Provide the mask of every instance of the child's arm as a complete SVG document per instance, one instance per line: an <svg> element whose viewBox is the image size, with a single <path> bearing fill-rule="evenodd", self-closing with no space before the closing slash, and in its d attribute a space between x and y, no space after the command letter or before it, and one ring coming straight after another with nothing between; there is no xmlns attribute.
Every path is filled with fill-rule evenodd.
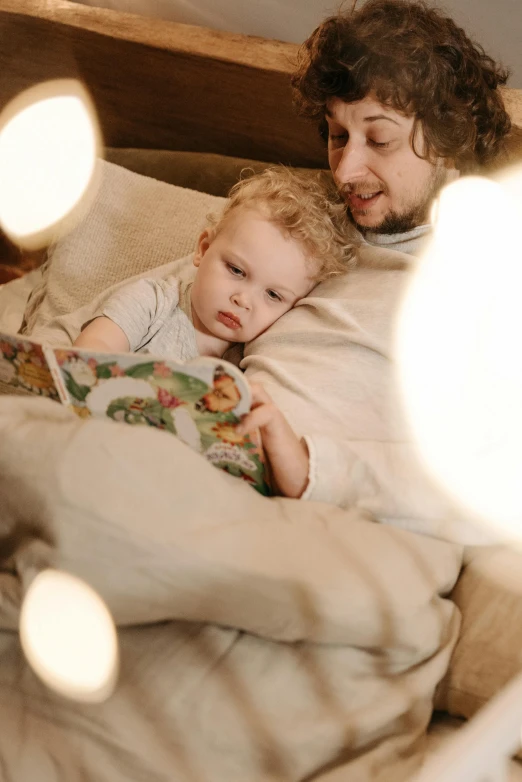
<svg viewBox="0 0 522 782"><path fill-rule="evenodd" d="M272 472L278 488L282 495L293 498L299 498L303 493L308 482L309 462L308 450L305 442L299 439L282 413L261 385L252 383L251 387L252 397L252 408L250 413L245 416L237 428L238 434L244 434L260 429L263 446L271 466Z"/></svg>
<svg viewBox="0 0 522 782"><path fill-rule="evenodd" d="M88 312L91 317L74 343L75 347L108 352L135 352L150 342L164 322L173 317L179 306L179 285L177 279L172 277L164 280L145 278L122 285L94 311Z"/></svg>
<svg viewBox="0 0 522 782"><path fill-rule="evenodd" d="M74 342L73 347L82 348L104 352L113 352L117 353L130 351L130 347L128 339L124 331L109 318L104 316L100 316L91 321L83 330Z"/></svg>

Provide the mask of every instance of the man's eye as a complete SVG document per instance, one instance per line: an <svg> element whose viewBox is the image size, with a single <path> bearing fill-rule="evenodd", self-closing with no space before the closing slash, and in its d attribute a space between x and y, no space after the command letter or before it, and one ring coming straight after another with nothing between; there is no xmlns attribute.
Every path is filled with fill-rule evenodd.
<svg viewBox="0 0 522 782"><path fill-rule="evenodd" d="M336 133L338 134L330 133L329 136L329 140L336 143L346 142L348 136L349 135L345 132L341 133Z"/></svg>
<svg viewBox="0 0 522 782"><path fill-rule="evenodd" d="M282 297L275 291L271 290L267 290L267 294L270 300L275 301L282 301Z"/></svg>
<svg viewBox="0 0 522 782"><path fill-rule="evenodd" d="M240 268L233 265L227 262L227 266L230 272L235 276L240 277L244 276L244 273Z"/></svg>

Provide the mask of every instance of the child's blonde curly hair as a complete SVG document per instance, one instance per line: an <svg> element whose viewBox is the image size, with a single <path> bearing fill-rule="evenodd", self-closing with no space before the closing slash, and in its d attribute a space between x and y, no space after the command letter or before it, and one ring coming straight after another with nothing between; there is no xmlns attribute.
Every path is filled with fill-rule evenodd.
<svg viewBox="0 0 522 782"><path fill-rule="evenodd" d="M229 193L229 199L220 216L210 215L208 219L215 235L219 232L229 215L240 207L257 209L286 234L299 243L304 251L305 257L311 268L311 278L317 283L333 276L345 273L354 262L356 241L353 227L347 218L345 205L340 199L333 186L328 183L324 175L300 172L282 165L269 167L259 174L248 175L233 186Z"/></svg>

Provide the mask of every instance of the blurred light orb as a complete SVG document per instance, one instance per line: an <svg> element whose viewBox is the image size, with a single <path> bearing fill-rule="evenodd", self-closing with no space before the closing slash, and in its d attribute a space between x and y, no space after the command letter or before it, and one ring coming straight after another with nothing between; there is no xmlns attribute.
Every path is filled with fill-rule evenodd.
<svg viewBox="0 0 522 782"><path fill-rule="evenodd" d="M81 205L94 181L97 159L101 147L99 130L93 105L87 92L79 81L68 79L41 83L20 94L5 107L0 117L0 226L13 242L29 249L36 249L52 241L63 224L69 227L68 218L73 217L76 209Z"/></svg>
<svg viewBox="0 0 522 782"><path fill-rule="evenodd" d="M398 370L405 413L421 457L437 483L474 519L495 528L504 538L522 541L522 244L518 235L522 219L522 167L510 171L494 181L478 177L465 177L450 184L441 192L436 209L432 242L419 263L405 296L397 327Z"/></svg>
<svg viewBox="0 0 522 782"><path fill-rule="evenodd" d="M47 569L40 572L32 582L23 601L20 620L20 634L21 644L26 657L33 670L46 685L60 694L74 700L86 702L100 702L107 699L113 691L117 680L119 662L117 635L111 615L99 595L84 582L70 574L52 569Z"/></svg>

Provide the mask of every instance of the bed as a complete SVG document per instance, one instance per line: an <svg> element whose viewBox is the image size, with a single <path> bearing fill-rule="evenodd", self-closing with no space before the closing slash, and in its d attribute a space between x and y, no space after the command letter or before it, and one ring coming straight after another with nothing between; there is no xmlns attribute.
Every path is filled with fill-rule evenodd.
<svg viewBox="0 0 522 782"><path fill-rule="evenodd" d="M89 580L105 598L119 626L123 666L118 690L107 703L95 706L66 703L45 689L24 665L5 599L0 612L0 675L2 726L0 757L6 780L168 780L257 782L413 779L424 762L426 779L441 780L441 765L430 776L430 756L444 763L443 748L457 736L469 750L465 720L473 717L521 670L522 584L519 555L497 546L471 548L390 526L371 524L364 512L341 511L327 504L264 499L186 453L181 444L154 432L123 432L116 442L111 428L71 420L67 412L44 400L28 401L8 397L0 403L0 506L18 520L41 509L29 538L46 541L53 561ZM243 168L280 162L313 169L326 167L325 152L313 129L293 115L288 81L297 48L290 44L202 29L54 0L0 0L0 106L26 86L47 78L78 77L87 84L97 108L106 145L103 186L89 218L49 253L27 255L3 241L1 262L19 278L0 289L1 327L44 333L49 322L69 336L61 316L132 274L159 269L188 253L197 221L218 205ZM26 563L24 537L15 566L2 564L0 590L16 605ZM504 754L517 750L517 708L506 723ZM522 95L506 89L506 100L516 124L522 125ZM501 767L489 753L490 766L477 771L499 780ZM157 225L157 202L179 219ZM143 225L131 248L126 240L129 223ZM509 766L512 780L522 778L517 760ZM514 130L512 155L520 154L520 135ZM191 495L195 474L206 490ZM404 272L400 263L389 270L394 279ZM104 235L119 239L108 251ZM470 767L458 778L472 780ZM154 470L146 462L155 453Z"/></svg>

